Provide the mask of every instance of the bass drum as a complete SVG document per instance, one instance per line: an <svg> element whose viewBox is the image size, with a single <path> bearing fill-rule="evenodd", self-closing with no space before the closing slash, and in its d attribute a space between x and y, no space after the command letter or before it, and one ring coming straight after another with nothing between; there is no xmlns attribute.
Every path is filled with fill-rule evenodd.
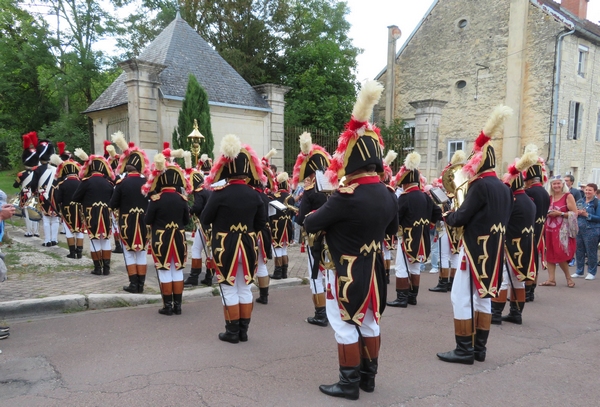
<svg viewBox="0 0 600 407"><path fill-rule="evenodd" d="M39 209L39 204L36 197L34 196L28 200L23 208L23 211L27 211L28 216L30 221L38 222L42 220L43 218L42 212Z"/></svg>
<svg viewBox="0 0 600 407"><path fill-rule="evenodd" d="M17 193L17 195L10 203L15 209L15 211L14 216L23 217L24 215L22 209L20 205L20 197Z"/></svg>

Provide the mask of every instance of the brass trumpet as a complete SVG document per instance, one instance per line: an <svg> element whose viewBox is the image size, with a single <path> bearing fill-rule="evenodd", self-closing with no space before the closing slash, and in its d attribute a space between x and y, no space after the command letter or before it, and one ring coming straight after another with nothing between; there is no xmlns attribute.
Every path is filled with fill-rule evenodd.
<svg viewBox="0 0 600 407"><path fill-rule="evenodd" d="M469 178L463 173L462 169L464 165L463 163L458 163L449 167L442 175L442 183L448 196L453 199L452 202L452 209L458 209L463 202L467 193Z"/></svg>

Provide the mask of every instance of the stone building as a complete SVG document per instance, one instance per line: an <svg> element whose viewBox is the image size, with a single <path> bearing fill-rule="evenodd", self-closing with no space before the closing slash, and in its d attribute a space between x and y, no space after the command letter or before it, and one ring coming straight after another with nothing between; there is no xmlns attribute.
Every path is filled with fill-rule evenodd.
<svg viewBox="0 0 600 407"><path fill-rule="evenodd" d="M421 167L428 180L437 177L456 149L469 150L495 105L506 104L516 112L507 122L503 140L494 140L498 161L498 172L503 171L523 150L528 143L536 143L547 162L549 171L555 174L573 174L578 182L600 182L600 27L586 19L588 0L562 0L562 5L550 0L435 0L420 23L395 56L393 93L392 97L393 117L405 120L415 133L415 150L423 155ZM382 121L386 107L385 98L381 98L375 120ZM385 83L389 72L385 69L375 78Z"/></svg>
<svg viewBox="0 0 600 407"><path fill-rule="evenodd" d="M93 119L95 151L100 152L103 148L103 140L110 139L110 135L119 130L125 134L127 139L147 151L151 159L155 152L161 150L164 141L171 142L173 130L177 127L178 117L186 91L189 74L193 74L208 94L212 128L217 156L221 138L230 133L238 135L244 143L251 145L260 156L273 148L283 152L284 106L284 96L289 89L283 86L268 84L252 87L205 41L177 14L176 18L138 57L119 63L124 72L83 112ZM272 158L275 165L283 165L283 153Z"/></svg>

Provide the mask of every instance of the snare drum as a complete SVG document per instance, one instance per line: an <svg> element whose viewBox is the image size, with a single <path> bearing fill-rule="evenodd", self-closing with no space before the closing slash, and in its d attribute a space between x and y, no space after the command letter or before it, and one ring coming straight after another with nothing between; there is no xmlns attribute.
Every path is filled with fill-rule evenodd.
<svg viewBox="0 0 600 407"><path fill-rule="evenodd" d="M21 217L24 216L23 213L22 209L20 205L20 197L18 194L10 203L15 209L14 217L15 216Z"/></svg>
<svg viewBox="0 0 600 407"><path fill-rule="evenodd" d="M38 201L36 196L31 196L27 201L24 207L23 206L23 211L27 211L28 216L30 221L40 222L43 218L42 212L38 209L39 205Z"/></svg>

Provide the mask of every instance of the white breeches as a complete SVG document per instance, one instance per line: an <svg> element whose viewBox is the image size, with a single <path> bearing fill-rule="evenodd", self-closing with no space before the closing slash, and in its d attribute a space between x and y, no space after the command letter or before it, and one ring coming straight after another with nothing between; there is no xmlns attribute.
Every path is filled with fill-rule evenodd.
<svg viewBox="0 0 600 407"><path fill-rule="evenodd" d="M457 269L452 287L451 296L452 306L453 304L454 319L463 320L467 320L472 318L471 309L471 298L473 302L473 311L477 311L485 313L491 313L491 299L487 298L483 299L479 297L474 285L471 281L470 276L470 267L467 261L466 266L466 270ZM460 254L461 260L464 255L464 248L461 248Z"/></svg>
<svg viewBox="0 0 600 407"><path fill-rule="evenodd" d="M169 283L175 281L183 281L183 269L177 270L175 266L173 259L170 264L170 270L158 270L159 278L161 283Z"/></svg>
<svg viewBox="0 0 600 407"><path fill-rule="evenodd" d="M384 260L391 260L392 258L392 254L390 250L383 244L383 250Z"/></svg>
<svg viewBox="0 0 600 407"><path fill-rule="evenodd" d="M28 211L25 209L23 209L24 217L25 217L26 231L27 234L38 234L39 232L39 222L35 222L30 220Z"/></svg>
<svg viewBox="0 0 600 407"><path fill-rule="evenodd" d="M112 251L110 241L109 239L99 238L101 239L91 239L90 242L90 251L92 252L107 251Z"/></svg>
<svg viewBox="0 0 600 407"><path fill-rule="evenodd" d="M286 247L280 248L273 248L274 253L275 257L278 257L287 256L287 245Z"/></svg>
<svg viewBox="0 0 600 407"><path fill-rule="evenodd" d="M58 232L60 223L60 219L55 216L43 216L44 240L45 243L50 243L51 241L58 242Z"/></svg>
<svg viewBox="0 0 600 407"><path fill-rule="evenodd" d="M239 304L248 304L253 302L253 298L251 288L251 284L246 284L244 277L243 279L244 274L241 257L241 255L237 266L237 271L236 276L239 277L235 279L234 285L230 285L225 283L219 283L222 290L222 298L221 298L223 305L227 306Z"/></svg>
<svg viewBox="0 0 600 407"><path fill-rule="evenodd" d="M335 280L335 272L332 270L328 270L328 281L330 282L331 292L333 299L326 299L326 311L329 322L334 331L337 343L342 344L350 344L358 342L359 338L356 326L343 321L341 315L337 300L336 290L337 284ZM359 328L363 337L375 337L380 335L380 327L375 321L373 311L369 306L362 324Z"/></svg>
<svg viewBox="0 0 600 407"><path fill-rule="evenodd" d="M137 251L125 250L124 249L123 253L125 260L125 261L127 265L132 265L134 264L139 265L147 265L147 254L146 250Z"/></svg>
<svg viewBox="0 0 600 407"><path fill-rule="evenodd" d="M202 236L200 230L196 229L191 250L192 259L201 259L206 256L204 256L204 244ZM206 251L208 254L209 258L213 258L208 247Z"/></svg>
<svg viewBox="0 0 600 407"><path fill-rule="evenodd" d="M84 235L83 232L78 232L74 234L68 227L65 227L65 236L66 238L70 238L83 239Z"/></svg>
<svg viewBox="0 0 600 407"><path fill-rule="evenodd" d="M500 290L508 290L508 298L510 298L510 293L512 292L511 287L514 287L514 289L525 289L525 281L519 281L512 270L509 272L510 265L507 266L505 262L503 269L503 276L501 285ZM512 285L511 283L512 280Z"/></svg>
<svg viewBox="0 0 600 407"><path fill-rule="evenodd" d="M268 270L265 262L261 253L259 251L258 259L258 263L257 270L255 276L256 277L267 277L268 275ZM259 248L261 244L260 239L258 240L259 244Z"/></svg>
<svg viewBox="0 0 600 407"><path fill-rule="evenodd" d="M402 250L402 248L399 243L395 264L395 274L396 278L408 278L408 273L417 275L421 274L420 268L422 264L418 262L410 263ZM406 269L408 265L408 270Z"/></svg>

